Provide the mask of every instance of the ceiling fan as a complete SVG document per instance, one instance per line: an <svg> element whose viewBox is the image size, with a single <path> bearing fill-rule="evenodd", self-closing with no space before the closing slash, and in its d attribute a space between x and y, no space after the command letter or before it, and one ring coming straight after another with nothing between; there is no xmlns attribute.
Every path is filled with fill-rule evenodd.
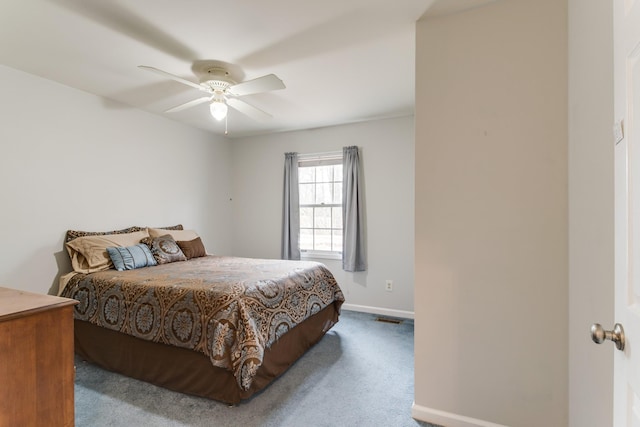
<svg viewBox="0 0 640 427"><path fill-rule="evenodd" d="M232 78L228 69L221 62L213 61L206 61L199 64L194 65L193 70L199 80L199 84L153 67L140 65L139 68L158 74L207 93L207 95L171 108L164 112L170 113L181 111L205 103L209 103L211 115L217 120L222 120L227 116L228 106L256 120L266 120L272 117L270 114L238 98L242 96L277 90L286 88L284 84L275 74L270 74L250 80L238 83Z"/></svg>

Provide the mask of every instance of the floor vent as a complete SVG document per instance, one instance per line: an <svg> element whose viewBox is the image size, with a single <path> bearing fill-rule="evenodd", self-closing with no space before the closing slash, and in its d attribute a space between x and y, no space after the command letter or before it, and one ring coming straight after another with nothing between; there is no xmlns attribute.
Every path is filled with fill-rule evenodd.
<svg viewBox="0 0 640 427"><path fill-rule="evenodd" d="M377 316L376 321L381 322L395 324L401 324L402 322L402 320L392 318L384 317L378 317Z"/></svg>

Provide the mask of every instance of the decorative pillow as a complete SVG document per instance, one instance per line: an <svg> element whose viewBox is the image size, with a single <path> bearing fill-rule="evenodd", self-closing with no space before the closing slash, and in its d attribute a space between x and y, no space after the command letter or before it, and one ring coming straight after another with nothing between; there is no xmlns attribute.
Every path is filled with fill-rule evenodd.
<svg viewBox="0 0 640 427"><path fill-rule="evenodd" d="M206 256L206 251L202 241L200 237L196 237L198 238L188 241L177 241L178 245L188 260L189 259L197 257L202 257Z"/></svg>
<svg viewBox="0 0 640 427"><path fill-rule="evenodd" d="M118 271L130 270L143 267L157 265L157 262L146 244L137 244L137 245L125 247L106 247L107 251L111 260Z"/></svg>
<svg viewBox="0 0 640 427"><path fill-rule="evenodd" d="M134 245L139 243L142 239L150 236L146 230L136 232L123 234L95 235L90 235L76 238L66 244L74 271L81 273L89 273L97 271L106 270L113 267L113 265L106 248L109 247L125 247Z"/></svg>
<svg viewBox="0 0 640 427"><path fill-rule="evenodd" d="M148 227L132 226L127 228L119 230L108 231L102 232L91 232L75 230L68 230L65 237L65 242L71 241L79 237L92 236L103 235L120 234L124 234L136 232L145 230ZM163 227L155 227L156 229L173 230L183 230L183 224L176 224L178 225Z"/></svg>
<svg viewBox="0 0 640 427"><path fill-rule="evenodd" d="M150 237L158 237L166 235L170 235L177 241L187 241L192 240L200 236L193 230L170 230L164 229L148 228L148 230Z"/></svg>
<svg viewBox="0 0 640 427"><path fill-rule="evenodd" d="M65 237L65 242L69 242L79 237L93 236L131 233L141 231L146 229L142 227L133 226L125 229L111 231L101 232L91 232L75 230L68 230Z"/></svg>
<svg viewBox="0 0 640 427"><path fill-rule="evenodd" d="M168 234L158 237L148 237L141 240L141 243L148 245L150 250L158 264L164 264L179 261L187 261L186 257L172 236Z"/></svg>

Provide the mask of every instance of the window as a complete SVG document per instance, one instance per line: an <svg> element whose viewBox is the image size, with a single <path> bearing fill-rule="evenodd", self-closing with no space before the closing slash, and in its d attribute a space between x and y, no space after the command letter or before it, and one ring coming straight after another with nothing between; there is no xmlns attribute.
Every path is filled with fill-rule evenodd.
<svg viewBox="0 0 640 427"><path fill-rule="evenodd" d="M306 156L300 155L298 169L300 213L300 250L302 256L341 259L342 249L342 153L334 154L329 153L325 155Z"/></svg>

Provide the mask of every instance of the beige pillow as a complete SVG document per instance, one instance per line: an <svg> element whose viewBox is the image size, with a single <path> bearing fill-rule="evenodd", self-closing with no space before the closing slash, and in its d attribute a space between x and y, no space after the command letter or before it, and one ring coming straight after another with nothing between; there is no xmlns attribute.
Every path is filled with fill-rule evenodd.
<svg viewBox="0 0 640 427"><path fill-rule="evenodd" d="M188 241L193 240L199 237L197 233L193 230L172 230L152 228L148 228L149 236L153 238L163 236L168 234L172 236L174 240L179 241Z"/></svg>
<svg viewBox="0 0 640 427"><path fill-rule="evenodd" d="M123 247L132 246L139 243L142 238L149 237L147 230L142 230L137 232L122 234L116 234L79 237L66 244L74 271L81 273L89 273L97 271L105 270L114 267L106 249L108 247Z"/></svg>

